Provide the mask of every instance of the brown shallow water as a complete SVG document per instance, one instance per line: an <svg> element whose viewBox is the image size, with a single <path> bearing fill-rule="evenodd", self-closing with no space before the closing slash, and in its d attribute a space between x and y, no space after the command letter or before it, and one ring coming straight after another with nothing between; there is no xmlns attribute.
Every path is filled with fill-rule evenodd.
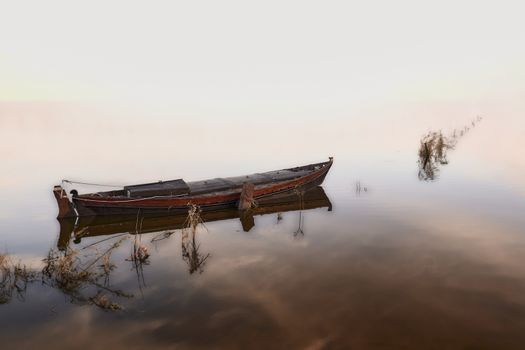
<svg viewBox="0 0 525 350"><path fill-rule="evenodd" d="M417 154L427 132L443 130L445 136L470 124L473 118L435 118L412 124L403 119L385 120L381 127L373 122L356 127L341 120L332 120L332 127L316 127L316 121L308 120L302 132L291 135L285 144L265 149L265 137L253 135L253 150L231 156L236 144L216 136L200 147L176 150L181 140L169 138L170 121L159 121L144 132L151 135L140 146L126 139L144 131L138 121L121 129L111 125L96 135L102 146L81 144L73 151L65 146L94 134L66 119L51 118L50 126L4 120L4 164L0 248L36 274L25 290L11 292L0 306L0 337L3 348L97 348L134 349L150 348L395 349L521 349L525 343L525 236L523 164L510 153L511 145L519 145L524 130L522 121L511 118L503 124L487 117L447 149L446 160L435 156L431 175ZM234 217L198 225L195 236L174 226L138 235L120 234L81 237L62 246L51 187L63 177L94 181L127 182L184 176L187 180L255 172L322 160L332 154L336 160L323 186L330 205L254 216L255 226L245 233L241 221ZM119 242L108 257L112 267L106 277L81 283L74 293L66 293L56 282L40 273L50 248L60 255L76 251L77 264L100 271L103 259L93 262ZM148 250L149 257L140 265L130 258L136 240ZM119 310L104 309L103 295ZM331 130L321 141L312 137L316 133ZM28 150L22 140L30 140L35 147ZM276 130L275 139L288 133Z"/></svg>

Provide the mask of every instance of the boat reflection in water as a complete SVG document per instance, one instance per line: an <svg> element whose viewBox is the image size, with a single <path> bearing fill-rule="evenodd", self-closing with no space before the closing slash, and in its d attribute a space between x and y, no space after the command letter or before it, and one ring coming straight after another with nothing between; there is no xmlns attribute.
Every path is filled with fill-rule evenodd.
<svg viewBox="0 0 525 350"><path fill-rule="evenodd" d="M316 186L310 188L294 190L259 199L253 209L241 211L233 208L217 210L202 210L195 206L190 206L188 213L168 214L163 215L157 214L142 215L138 210L137 215L81 217L77 220L69 219L58 219L60 226L60 232L56 247L61 251L68 251L72 240L75 244L80 244L83 238L101 236L110 236L100 240L104 242L112 236L135 235L134 246L131 260L138 271L142 271L141 261L146 262L145 246L141 244L137 238L147 233L157 233L150 242L157 242L170 237L177 230L181 230L181 237L182 259L186 262L190 274L197 272L202 273L210 254L201 252L196 236L198 226L203 223L225 220L239 219L244 232L249 232L255 225L255 216L277 214L277 221L281 218L283 212L299 211L299 229L293 233L296 238L298 233L303 234L303 210L326 207L331 212L332 204L321 186Z"/></svg>
<svg viewBox="0 0 525 350"><path fill-rule="evenodd" d="M58 219L60 226L60 232L57 246L58 250L65 250L69 245L71 240L76 244L80 244L83 238L88 237L103 236L121 234L142 234L156 232L169 236L170 231L188 229L188 213L166 214L155 214L141 215L139 210L136 215L116 216L104 216L82 217L76 219ZM332 204L321 186L317 186L308 189L291 191L259 199L255 207L249 210L241 211L236 209L204 210L199 213L199 217L202 223L234 219L239 219L245 232L249 232L255 225L255 216L294 211L298 211L326 207L330 212Z"/></svg>

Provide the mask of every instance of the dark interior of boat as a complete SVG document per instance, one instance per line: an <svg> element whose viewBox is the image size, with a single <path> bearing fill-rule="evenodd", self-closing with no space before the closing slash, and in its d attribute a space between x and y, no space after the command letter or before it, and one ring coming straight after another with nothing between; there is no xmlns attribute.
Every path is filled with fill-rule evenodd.
<svg viewBox="0 0 525 350"><path fill-rule="evenodd" d="M173 180L150 183L125 186L123 190L116 190L104 192L100 192L86 195L87 196L112 197L141 198L156 196L177 196L198 195L208 193L234 190L242 187L243 184L248 182L256 185L261 185L291 180L304 176L327 165L327 163L317 163L304 166L242 176L219 178L198 181L186 182L182 179L177 179Z"/></svg>

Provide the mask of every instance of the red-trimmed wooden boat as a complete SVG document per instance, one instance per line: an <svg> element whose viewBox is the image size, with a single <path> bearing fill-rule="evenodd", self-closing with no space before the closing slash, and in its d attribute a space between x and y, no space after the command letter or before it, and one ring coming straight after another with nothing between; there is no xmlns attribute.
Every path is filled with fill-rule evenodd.
<svg viewBox="0 0 525 350"><path fill-rule="evenodd" d="M333 158L329 157L329 161L291 168L243 176L213 179L186 183L181 179L153 183L125 186L121 190L116 190L78 195L76 190L69 191L72 195L68 198L66 191L62 186L55 186L53 191L58 204L59 210L58 218L82 216L109 215L119 215L139 213L143 214L154 213L165 213L187 211L190 205L197 205L203 210L219 210L238 206L241 195L248 185L250 199L257 201L257 199L289 191L294 191L304 187L316 186L322 183L333 163Z"/></svg>

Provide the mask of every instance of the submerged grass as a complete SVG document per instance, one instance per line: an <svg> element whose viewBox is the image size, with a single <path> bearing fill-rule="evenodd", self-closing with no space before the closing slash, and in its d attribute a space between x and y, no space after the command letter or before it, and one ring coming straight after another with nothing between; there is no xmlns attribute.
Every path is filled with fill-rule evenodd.
<svg viewBox="0 0 525 350"><path fill-rule="evenodd" d="M113 302L109 301L107 295L111 295L115 297L121 297L130 298L132 295L110 287L109 282L110 273L114 270L115 266L110 259L111 252L120 245L121 239L100 255L97 255L95 259L87 264L84 265L78 250L71 249L64 253L51 249L47 257L44 261L45 265L41 272L42 283L57 289L70 297L70 301L74 303L86 304L90 304L106 310L117 310L123 307ZM103 263L97 265L98 260ZM106 299L106 303L101 301Z"/></svg>
<svg viewBox="0 0 525 350"><path fill-rule="evenodd" d="M90 302L102 309L106 310L110 310L114 311L123 309L121 308L123 307L119 304L115 303L108 299L106 295L100 292L94 296L89 298Z"/></svg>
<svg viewBox="0 0 525 350"><path fill-rule="evenodd" d="M7 253L0 254L0 304L5 304L9 302L14 295L20 300L24 300L28 284L35 280L36 274L25 266L18 262L15 264Z"/></svg>
<svg viewBox="0 0 525 350"><path fill-rule="evenodd" d="M0 304L5 304L10 302L15 295L20 300L25 300L25 293L30 284L39 280L42 284L58 290L69 297L72 303L94 305L105 310L118 310L122 308L119 304L109 300L108 296L131 298L133 295L111 288L109 284L109 276L115 267L110 258L111 253L120 243L120 241L113 245L101 255L97 254L96 258L87 264L83 260L79 250L69 249L63 252L51 248L44 260L44 266L40 271L34 270L20 262L14 263L8 253L0 254ZM101 264L95 265L100 260Z"/></svg>
<svg viewBox="0 0 525 350"><path fill-rule="evenodd" d="M78 254L78 250L71 250L63 255L59 252L53 249L48 252L48 256L44 260L45 265L42 271L42 281L51 285L70 295L75 294L81 285L90 280L92 272L81 269L79 265Z"/></svg>

